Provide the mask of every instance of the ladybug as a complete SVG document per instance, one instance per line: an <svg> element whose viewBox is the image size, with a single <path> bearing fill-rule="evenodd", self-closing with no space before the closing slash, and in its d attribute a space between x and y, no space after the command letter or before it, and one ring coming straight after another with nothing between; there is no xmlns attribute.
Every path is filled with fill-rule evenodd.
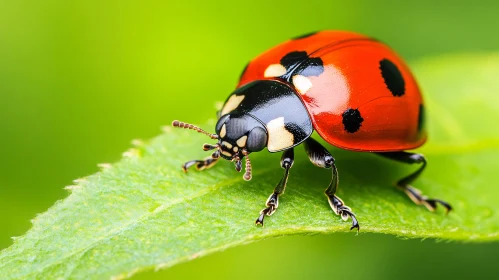
<svg viewBox="0 0 499 280"><path fill-rule="evenodd" d="M242 160L245 159L245 180L251 180L251 163L248 155L266 148L270 152L283 152L280 164L284 171L283 176L266 202L266 206L255 221L257 225L263 225L265 216L271 216L279 207L279 196L284 193L290 169L294 161L294 147L303 143L310 161L316 166L332 170L332 180L325 192L332 210L344 220L352 219L352 228L360 229L356 215L336 194L338 183L338 173L334 158L325 147L311 137L314 130L328 143L341 149L374 153L393 160L411 164L421 164L416 171L398 181L396 186L403 190L416 204L425 206L433 212L439 203L449 212L452 208L449 204L439 199L430 199L410 185L423 171L427 162L424 155L405 151L421 146L426 140L425 122L425 108L422 96L416 81L406 64L393 50L378 40L359 34L343 31L322 31L291 39L267 51L250 62L244 70L236 89L227 99L218 115L218 121L215 128L216 134L211 134L193 125L178 121L173 122L174 127L192 129L205 134L219 142L212 145L204 143L203 150L215 150L211 156L203 160L187 161L182 167L184 171L193 166L200 170L212 167L221 158L234 162L236 171L242 171Z"/></svg>

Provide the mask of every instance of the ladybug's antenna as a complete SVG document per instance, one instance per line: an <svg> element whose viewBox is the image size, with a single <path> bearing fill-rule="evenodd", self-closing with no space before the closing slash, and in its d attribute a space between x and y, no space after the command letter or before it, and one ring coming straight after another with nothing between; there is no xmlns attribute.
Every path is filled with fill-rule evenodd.
<svg viewBox="0 0 499 280"><path fill-rule="evenodd" d="M178 121L179 120L175 120L172 122L172 126L180 128L191 129L208 136L212 139L217 139L219 138L217 134L213 134L209 133L202 129L198 127L191 124L186 123Z"/></svg>

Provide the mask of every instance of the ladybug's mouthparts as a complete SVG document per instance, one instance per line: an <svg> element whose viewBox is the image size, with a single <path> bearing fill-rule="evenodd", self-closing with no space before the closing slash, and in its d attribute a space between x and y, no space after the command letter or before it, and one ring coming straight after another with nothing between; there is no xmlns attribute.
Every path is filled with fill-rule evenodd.
<svg viewBox="0 0 499 280"><path fill-rule="evenodd" d="M246 162L245 167L245 174L243 175L243 179L247 181L251 180L252 176L251 172L252 168L251 166L251 162L249 158L249 152L247 152L244 148L241 152L245 158ZM218 159L219 158L221 154L222 146L218 143L217 143L213 145L205 143L204 145L203 143L203 149L204 151L208 151L216 149L216 151L212 153L211 157L214 159ZM236 171L240 172L242 169L242 162L238 154L237 153L232 156L231 161L234 162Z"/></svg>
<svg viewBox="0 0 499 280"><path fill-rule="evenodd" d="M176 120L171 123L173 127L188 129L194 130L205 135L206 135L212 139L220 139L218 135L209 133L202 129L194 125ZM221 146L219 143L213 144L215 145L205 143L203 146L203 151L208 151L216 149L211 156L214 160L218 160L221 155ZM251 166L251 162L248 156L249 152L248 153L245 149L241 151L246 160L245 169L245 173L242 178L247 181L251 180L252 176L251 172L252 170ZM232 157L231 161L235 162L235 168L239 173L242 169L242 162L237 152Z"/></svg>
<svg viewBox="0 0 499 280"><path fill-rule="evenodd" d="M251 180L252 176L252 171L251 162L248 155L249 153L246 152L245 155L246 164L245 165L245 175L244 173L243 178L246 182L247 181ZM231 160L235 162L235 167L236 171L240 172L242 169L242 162L240 158L236 155L235 155L233 159Z"/></svg>

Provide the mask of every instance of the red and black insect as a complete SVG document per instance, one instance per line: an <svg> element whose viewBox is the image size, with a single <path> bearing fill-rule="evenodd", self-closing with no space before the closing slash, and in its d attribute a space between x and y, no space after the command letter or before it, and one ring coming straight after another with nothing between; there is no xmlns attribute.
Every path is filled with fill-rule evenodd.
<svg viewBox="0 0 499 280"><path fill-rule="evenodd" d="M172 122L175 127L194 129L219 141L213 145L204 144L204 150L216 150L208 159L188 161L183 166L184 172L193 165L200 170L213 166L220 157L235 162L236 171L242 170L242 158L246 159L245 181L251 179L250 153L260 151L267 147L269 152L282 152L281 167L285 169L284 175L267 201L255 224L263 225L264 217L272 215L279 205L279 197L285 190L289 172L294 160L294 147L303 143L311 162L318 167L332 169L332 179L325 193L334 212L345 220L352 218L352 228L360 228L353 211L335 194L338 186L338 175L333 156L318 142L310 137L314 129L329 144L348 150L371 152L400 162L421 164L418 170L398 181L397 185L417 204L423 204L433 212L439 203L449 211L453 208L447 203L438 199L429 199L409 184L421 174L427 164L423 154L404 152L422 145L426 140L424 103L416 81L403 60L391 49L377 40L355 33L339 31L323 31L292 39L277 46L264 53L249 63L243 72L236 90L229 96L219 114L214 134L210 134L195 126L177 121Z"/></svg>

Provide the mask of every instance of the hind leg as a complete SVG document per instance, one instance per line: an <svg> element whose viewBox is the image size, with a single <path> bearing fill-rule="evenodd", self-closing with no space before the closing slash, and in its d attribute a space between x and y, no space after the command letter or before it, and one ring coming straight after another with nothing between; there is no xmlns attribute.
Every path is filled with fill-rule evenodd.
<svg viewBox="0 0 499 280"><path fill-rule="evenodd" d="M451 205L444 201L439 199L431 199L423 195L421 191L415 188L410 185L414 180L418 178L425 168L427 163L426 159L422 154L412 153L401 151L399 152L393 152L377 153L377 154L390 159L406 163L412 164L416 163L420 163L421 165L418 170L401 179L397 183L397 187L403 190L412 201L418 205L424 205L427 209L431 211L435 211L437 204L439 204L446 208L447 213L452 209Z"/></svg>

